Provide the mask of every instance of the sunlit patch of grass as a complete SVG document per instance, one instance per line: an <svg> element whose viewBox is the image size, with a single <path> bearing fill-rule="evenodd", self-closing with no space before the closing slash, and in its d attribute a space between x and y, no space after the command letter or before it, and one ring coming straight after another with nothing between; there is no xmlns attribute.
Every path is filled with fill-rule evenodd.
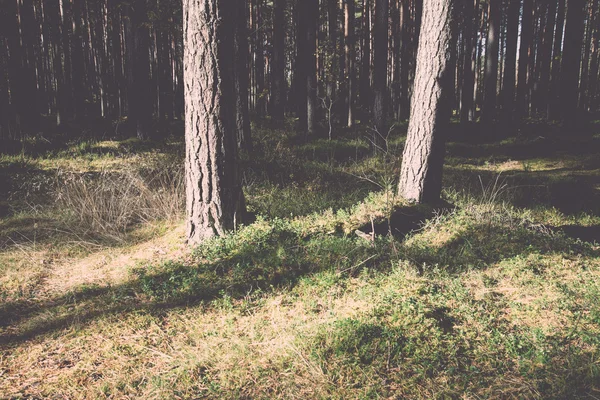
<svg viewBox="0 0 600 400"><path fill-rule="evenodd" d="M418 209L397 198L395 185L404 135L399 128L388 139L393 151L373 153L361 130L338 133L333 140L307 140L290 129L271 129L267 120L255 129L255 151L242 155L247 202L258 221L226 236L208 241L192 251L181 251L182 230L163 218L133 222L117 242L58 233L58 228L81 235L71 219L62 219L52 204L36 202L52 182L38 177L40 193L11 178L11 187L36 195L28 198L35 207L17 210L11 202L11 215L0 222L0 233L14 239L0 254L0 389L1 397L138 398L585 398L599 391L600 283L600 249L594 242L600 215L593 206L598 167L592 142L579 154L581 143L566 144L564 157L548 155L562 145L544 137L514 138L496 143L477 144L450 143L443 195L454 207ZM178 165L182 152L182 143L155 144L132 141L91 141L63 149L49 157L11 155L0 160L2 171L41 176L61 165L76 177L95 178L100 170L109 178L131 173L146 177L157 165ZM416 225L395 236L376 227L397 213L423 216ZM85 248L87 242L101 245L103 249ZM52 236L39 233L54 228ZM354 233L359 228L368 239Z"/></svg>

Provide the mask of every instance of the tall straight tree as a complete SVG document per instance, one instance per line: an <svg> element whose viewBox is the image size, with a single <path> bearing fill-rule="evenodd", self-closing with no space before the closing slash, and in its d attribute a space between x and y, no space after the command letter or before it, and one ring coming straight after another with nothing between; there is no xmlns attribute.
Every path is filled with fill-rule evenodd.
<svg viewBox="0 0 600 400"><path fill-rule="evenodd" d="M285 8L285 0L274 0L273 17L273 54L271 66L271 105L270 107L271 115L275 121L282 122L284 118L285 100Z"/></svg>
<svg viewBox="0 0 600 400"><path fill-rule="evenodd" d="M521 6L521 0L509 0L507 12L507 18L505 64L502 88L502 113L504 122L511 122L513 118L516 80L517 43L518 37L519 13Z"/></svg>
<svg viewBox="0 0 600 400"><path fill-rule="evenodd" d="M560 106L559 96L560 90L560 71L562 50L563 40L564 26L566 11L565 0L558 0L557 8L558 8L557 14L553 50L550 83L550 91L548 108L547 113L547 118L550 120L558 119Z"/></svg>
<svg viewBox="0 0 600 400"><path fill-rule="evenodd" d="M529 53L531 45L533 33L533 0L523 0L523 10L521 24L521 37L519 50L518 71L517 96L516 104L518 113L516 117L520 119L528 115L529 104L528 99L529 63L530 57Z"/></svg>
<svg viewBox="0 0 600 400"><path fill-rule="evenodd" d="M474 118L474 99L473 95L475 80L474 69L476 65L476 41L477 33L475 27L475 12L478 8L479 0L466 0L463 8L464 26L463 24L465 47L463 57L463 78L461 94L461 123L473 122Z"/></svg>
<svg viewBox="0 0 600 400"><path fill-rule="evenodd" d="M488 11L488 24L486 48L485 60L484 83L484 97L482 121L487 124L493 122L496 112L496 105L498 70L499 39L501 18L501 0L490 0Z"/></svg>
<svg viewBox="0 0 600 400"><path fill-rule="evenodd" d="M234 31L235 15L231 13L229 0L183 0L185 101L185 134L186 146L185 167L186 199L186 231L189 244L196 244L207 238L224 234L235 227L245 212L244 201L238 169L235 116L234 100L235 92L233 79L234 49Z"/></svg>
<svg viewBox="0 0 600 400"><path fill-rule="evenodd" d="M375 147L384 148L385 146L383 139L387 133L387 77L388 55L388 29L389 7L389 0L376 0L375 9L374 59L373 96L373 119L374 125L373 144Z"/></svg>
<svg viewBox="0 0 600 400"><path fill-rule="evenodd" d="M455 49L454 44L457 0L424 0L420 35L419 40L414 88L411 105L411 112L407 139L403 154L399 185L399 194L406 199L417 203L438 201L441 193L444 147L444 135L450 119L453 87L452 54Z"/></svg>
<svg viewBox="0 0 600 400"><path fill-rule="evenodd" d="M348 127L352 127L354 123L354 105L356 94L356 83L355 62L356 58L355 45L355 28L354 24L355 16L355 0L344 0L345 29L344 33L345 39L345 63L346 83L347 124Z"/></svg>
<svg viewBox="0 0 600 400"><path fill-rule="evenodd" d="M131 86L128 95L129 117L134 127L138 138L144 140L149 139L152 119L152 105L150 89L151 85L150 65L149 52L149 31L147 15L147 7L146 0L134 0L131 15L131 33L129 39L128 48L130 52L130 61L129 65L130 83Z"/></svg>
<svg viewBox="0 0 600 400"><path fill-rule="evenodd" d="M366 120L369 113L369 109L371 105L371 85L370 81L371 63L371 0L362 0L362 17L361 21L362 27L362 48L361 61L360 84L360 101L362 112L361 119Z"/></svg>
<svg viewBox="0 0 600 400"><path fill-rule="evenodd" d="M568 0L567 5L567 14L565 30L564 45L561 70L561 116L565 127L571 128L575 126L578 120L577 110L578 100L581 58L581 49L583 40L584 28L584 19L585 15L584 8L587 0Z"/></svg>
<svg viewBox="0 0 600 400"><path fill-rule="evenodd" d="M236 100L236 119L237 141L239 148L248 150L252 148L251 131L248 101L248 93L249 79L248 62L249 54L246 4L246 0L236 0L234 13L236 18L235 29L235 53L234 76Z"/></svg>
<svg viewBox="0 0 600 400"><path fill-rule="evenodd" d="M307 93L306 102L306 128L307 134L311 135L315 133L316 129L317 107L317 73L316 64L318 16L319 16L319 0L300 0L306 3L305 15L306 21L306 55L305 60L299 60L306 63L306 89Z"/></svg>

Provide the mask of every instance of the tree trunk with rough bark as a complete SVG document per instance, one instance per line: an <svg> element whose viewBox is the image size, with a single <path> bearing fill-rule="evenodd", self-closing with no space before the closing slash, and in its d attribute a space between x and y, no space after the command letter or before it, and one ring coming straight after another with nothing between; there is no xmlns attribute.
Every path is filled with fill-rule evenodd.
<svg viewBox="0 0 600 400"><path fill-rule="evenodd" d="M355 18L355 0L345 0L344 4L345 18L345 65L346 81L347 126L351 128L354 124L354 111L355 107L354 105L356 94L356 85L355 60L356 59L354 22Z"/></svg>
<svg viewBox="0 0 600 400"><path fill-rule="evenodd" d="M284 121L285 99L285 9L285 0L274 0L273 17L273 54L271 66L271 104L270 111L274 120L280 123Z"/></svg>
<svg viewBox="0 0 600 400"><path fill-rule="evenodd" d="M584 32L584 7L587 0L568 0L566 25L565 30L564 46L561 70L561 96L560 94L562 120L566 128L572 128L578 123L578 102L581 56L581 50Z"/></svg>
<svg viewBox="0 0 600 400"><path fill-rule="evenodd" d="M373 144L376 148L386 149L384 139L387 134L387 78L388 44L388 28L389 6L389 0L376 0L375 17L374 52L373 100L373 121L374 125Z"/></svg>
<svg viewBox="0 0 600 400"><path fill-rule="evenodd" d="M411 113L406 144L404 150L399 185L399 195L410 201L420 203L425 202L430 203L440 200L444 151L444 131L449 123L453 88L452 53L454 49L456 0L424 0L421 29L419 41L414 89L411 106Z"/></svg>
<svg viewBox="0 0 600 400"><path fill-rule="evenodd" d="M499 36L500 32L501 10L501 0L490 0L488 12L488 25L485 62L484 83L484 98L482 120L485 124L491 124L495 118L496 112L496 105L498 70Z"/></svg>
<svg viewBox="0 0 600 400"><path fill-rule="evenodd" d="M227 0L184 0L184 28L185 124L186 146L185 166L186 198L186 231L189 244L196 244L213 236L222 235L236 227L245 211L243 194L238 170L234 100L235 92L233 77L234 51L234 17Z"/></svg>
<svg viewBox="0 0 600 400"><path fill-rule="evenodd" d="M248 94L249 78L248 61L249 55L248 36L246 6L246 0L236 0L235 15L236 19L235 28L235 62L234 66L235 76L234 76L236 100L236 119L237 141L239 148L249 150L252 148L251 132L248 103Z"/></svg>
<svg viewBox="0 0 600 400"><path fill-rule="evenodd" d="M507 28L505 62L502 90L502 114L504 123L512 123L515 109L515 96L516 74L517 48L519 17L519 13L521 6L521 0L510 0L507 12Z"/></svg>
<svg viewBox="0 0 600 400"><path fill-rule="evenodd" d="M317 45L316 47L319 7L318 0L301 0L306 2L306 46L306 77L307 104L306 115L306 129L308 135L312 135L316 132L317 116L317 78L316 59Z"/></svg>
<svg viewBox="0 0 600 400"><path fill-rule="evenodd" d="M517 108L517 117L520 119L528 115L528 110L529 106L528 101L528 84L529 78L528 74L529 66L529 54L533 33L533 0L524 0L523 7L523 12L521 26L522 28L519 52L518 69L517 96L516 104Z"/></svg>

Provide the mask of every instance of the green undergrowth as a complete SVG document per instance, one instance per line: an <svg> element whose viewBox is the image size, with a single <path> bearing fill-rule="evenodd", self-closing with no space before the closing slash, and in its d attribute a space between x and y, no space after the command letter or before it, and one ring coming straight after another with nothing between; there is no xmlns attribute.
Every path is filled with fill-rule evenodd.
<svg viewBox="0 0 600 400"><path fill-rule="evenodd" d="M415 207L395 195L405 126L392 132L385 154L369 149L367 128L335 133L334 140L309 140L287 129L274 129L265 124L256 127L253 153L241 155L247 207L258 216L255 222L187 251L155 261L153 248L148 259L94 265L107 279L66 285L59 292L49 283L81 272L71 266L85 256L121 249L159 237L181 218L181 186L173 184L182 147L175 136L164 143L139 143L135 141L87 141L29 155L10 154L0 159L0 175L10 186L6 215L0 221L4 239L0 251L0 398L87 398L340 399L403 398L442 399L479 398L570 399L599 397L600 390L600 195L600 174L598 136L574 140L539 134L477 144L451 139L444 178L443 204ZM76 205L83 198L108 207L82 214ZM55 184L59 167L68 184L60 192ZM31 206L17 206L16 195L24 195ZM56 201L68 188L72 200ZM73 195L87 184L91 191Z"/></svg>

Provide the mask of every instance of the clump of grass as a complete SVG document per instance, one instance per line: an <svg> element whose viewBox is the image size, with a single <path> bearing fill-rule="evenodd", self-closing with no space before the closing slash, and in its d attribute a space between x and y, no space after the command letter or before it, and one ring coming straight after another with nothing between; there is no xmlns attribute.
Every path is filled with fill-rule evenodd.
<svg viewBox="0 0 600 400"><path fill-rule="evenodd" d="M58 172L54 189L54 196L57 208L65 214L70 227L78 226L86 232L114 239L121 239L136 224L160 221L177 221L181 216L185 201L185 195L182 169L173 165L153 168L145 171L131 168L120 172L104 170L98 173L81 174L69 172Z"/></svg>

